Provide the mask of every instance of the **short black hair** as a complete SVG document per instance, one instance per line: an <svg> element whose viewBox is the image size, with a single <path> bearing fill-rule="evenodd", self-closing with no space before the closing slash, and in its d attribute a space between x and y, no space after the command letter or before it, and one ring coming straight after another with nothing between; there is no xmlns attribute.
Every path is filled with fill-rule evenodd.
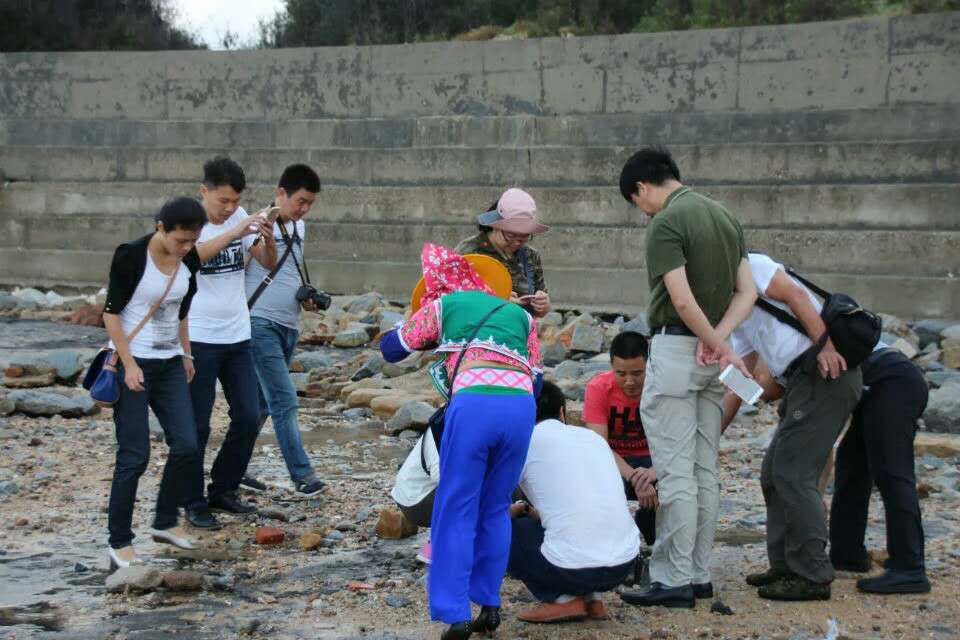
<svg viewBox="0 0 960 640"><path fill-rule="evenodd" d="M231 186L237 193L241 193L246 187L246 180L244 172L240 165L235 161L225 156L217 156L204 164L204 184L209 188L217 188L223 186Z"/></svg>
<svg viewBox="0 0 960 640"><path fill-rule="evenodd" d="M291 196L302 188L311 193L317 194L321 189L320 179L317 173L310 167L305 164L294 164L285 168L278 182L278 187L283 189L286 192L287 196Z"/></svg>
<svg viewBox="0 0 960 640"><path fill-rule="evenodd" d="M623 331L616 336L611 343L610 352L611 362L615 356L624 359L630 359L642 356L645 360L648 357L649 345L648 339L640 333L633 331Z"/></svg>
<svg viewBox="0 0 960 640"><path fill-rule="evenodd" d="M669 151L664 147L660 146L644 147L628 159L621 172L620 179L620 190L625 200L632 204L631 196L638 192L637 183L644 182L656 185L663 184L667 179L681 180L679 170Z"/></svg>
<svg viewBox="0 0 960 640"><path fill-rule="evenodd" d="M540 394L537 400L537 412L536 421L539 422L549 419L561 420L561 414L566 410L566 399L562 390L555 384L544 379Z"/></svg>
<svg viewBox="0 0 960 640"><path fill-rule="evenodd" d="M179 197L167 201L155 215L155 221L163 224L164 231L172 231L179 228L192 231L201 229L208 220L203 206L195 199L188 197Z"/></svg>

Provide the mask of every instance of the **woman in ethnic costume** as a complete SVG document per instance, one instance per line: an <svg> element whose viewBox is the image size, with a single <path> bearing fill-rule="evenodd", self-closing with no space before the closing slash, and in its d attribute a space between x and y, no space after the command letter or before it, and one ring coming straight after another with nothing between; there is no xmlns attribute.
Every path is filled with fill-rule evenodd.
<svg viewBox="0 0 960 640"><path fill-rule="evenodd" d="M432 517L433 560L430 571L428 589L432 619L451 625L442 635L443 640L467 639L473 632L493 631L499 624L500 588L508 560L511 531L508 509L524 463L535 420L534 383L539 382L541 366L535 319L519 306L500 299L465 258L444 247L427 244L421 253L425 288L420 307L406 322L383 337L380 347L386 361L398 362L414 351L432 349L445 357L432 370L434 381L445 396L451 388L440 452L440 475ZM471 622L470 601L482 605L480 616ZM456 380L450 381L459 354L465 352ZM467 343L482 319L486 318L477 336Z"/></svg>

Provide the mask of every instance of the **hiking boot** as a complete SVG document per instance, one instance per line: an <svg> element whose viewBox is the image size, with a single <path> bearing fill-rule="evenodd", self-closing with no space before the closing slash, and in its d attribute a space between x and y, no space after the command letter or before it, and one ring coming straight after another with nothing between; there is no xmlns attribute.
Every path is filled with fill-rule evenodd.
<svg viewBox="0 0 960 640"><path fill-rule="evenodd" d="M309 477L309 478L295 482L295 491L297 495L304 497L312 497L321 493L326 487L325 483L313 476Z"/></svg>
<svg viewBox="0 0 960 640"><path fill-rule="evenodd" d="M881 594L896 594L927 593L932 589L924 569L920 569L904 570L887 569L881 575L870 578L864 578L857 581L857 589L862 592Z"/></svg>
<svg viewBox="0 0 960 640"><path fill-rule="evenodd" d="M257 511L257 506L240 500L237 493L232 490L216 496L209 497L209 507L211 511L240 515L253 513Z"/></svg>
<svg viewBox="0 0 960 640"><path fill-rule="evenodd" d="M789 601L829 600L831 596L831 588L829 583L816 583L798 575L786 576L776 581L762 586L758 590L758 595L762 598L774 600Z"/></svg>
<svg viewBox="0 0 960 640"><path fill-rule="evenodd" d="M268 488L266 484L254 477L245 475L241 479L239 483L244 488L257 492L265 492Z"/></svg>
<svg viewBox="0 0 960 640"><path fill-rule="evenodd" d="M775 582L784 577L792 575L788 570L769 568L765 572L748 574L745 580L748 585L756 587L764 586Z"/></svg>

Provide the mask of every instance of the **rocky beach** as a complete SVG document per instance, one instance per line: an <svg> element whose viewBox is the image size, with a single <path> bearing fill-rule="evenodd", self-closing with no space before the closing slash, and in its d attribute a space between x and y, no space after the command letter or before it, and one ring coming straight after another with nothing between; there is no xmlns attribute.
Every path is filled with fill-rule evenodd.
<svg viewBox="0 0 960 640"><path fill-rule="evenodd" d="M300 397L300 423L307 451L328 489L317 498L299 499L293 492L269 422L259 440L250 471L269 485L266 493L244 493L260 510L251 516L220 516L222 530L196 533L202 548L189 553L154 543L145 536L166 451L156 422L150 465L141 482L134 522L137 549L146 564L109 575L106 560L106 507L115 446L111 410L96 408L76 381L106 337L98 322L102 293L67 296L30 288L0 293L0 364L4 370L0 405L0 638L228 638L413 639L437 637L440 628L429 623L425 592L426 568L413 557L430 533L403 526L388 494L398 467L440 400L425 374L431 355L414 356L398 365L385 364L375 351L377 336L403 317L405 309L375 293L338 297L328 312L303 315L300 350L290 370ZM884 340L908 354L924 371L932 392L916 445L916 464L933 592L914 596L869 596L855 591L855 574L839 573L830 602L776 603L762 600L742 581L745 574L765 567L765 511L758 478L762 456L777 421L773 405L743 411L721 441L721 515L714 558L716 602L700 602L696 610L640 609L623 604L614 592L605 595L610 621L533 627L514 618L533 598L517 580L505 580L501 638L593 640L609 639L762 638L793 639L957 638L960 630L960 325L936 320L909 322L884 315ZM548 375L571 399L570 422L578 423L584 385L595 372L606 369L608 343L621 329L648 330L643 316L568 309L552 312L539 323ZM885 556L882 504L875 493L867 539L878 570ZM215 409L213 446L217 446L228 421L222 396Z"/></svg>

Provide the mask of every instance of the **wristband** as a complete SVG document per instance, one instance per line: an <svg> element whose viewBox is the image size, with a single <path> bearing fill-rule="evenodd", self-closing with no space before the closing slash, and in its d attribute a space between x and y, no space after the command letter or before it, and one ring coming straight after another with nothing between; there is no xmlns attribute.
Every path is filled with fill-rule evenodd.
<svg viewBox="0 0 960 640"><path fill-rule="evenodd" d="M186 358L192 361L194 361L194 357L190 354L183 353L181 357Z"/></svg>

